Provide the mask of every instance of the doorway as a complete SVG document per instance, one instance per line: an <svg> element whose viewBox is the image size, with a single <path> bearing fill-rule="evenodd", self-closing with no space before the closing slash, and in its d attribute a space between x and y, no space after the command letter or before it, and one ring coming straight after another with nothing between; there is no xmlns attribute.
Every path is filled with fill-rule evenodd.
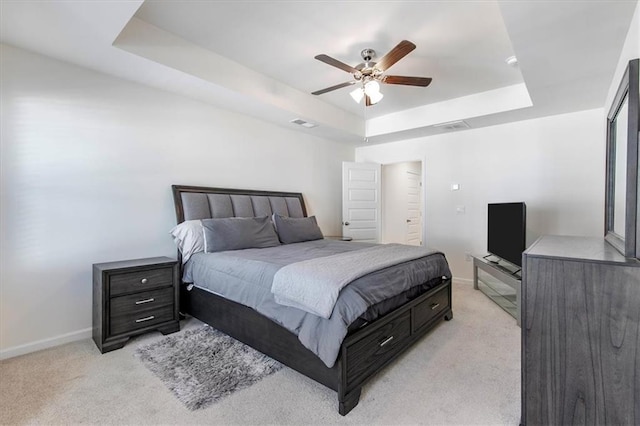
<svg viewBox="0 0 640 426"><path fill-rule="evenodd" d="M382 165L381 173L382 189L382 221L381 238L383 243L395 243L415 245L422 245L423 237L422 160L405 162Z"/></svg>

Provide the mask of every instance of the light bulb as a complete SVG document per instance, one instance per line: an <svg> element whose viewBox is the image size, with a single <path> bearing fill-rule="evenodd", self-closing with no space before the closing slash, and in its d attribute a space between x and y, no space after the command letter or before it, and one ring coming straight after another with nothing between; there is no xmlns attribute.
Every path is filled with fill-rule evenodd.
<svg viewBox="0 0 640 426"><path fill-rule="evenodd" d="M370 94L369 95L369 96L371 104L375 104L377 103L382 99L384 95L378 91Z"/></svg>
<svg viewBox="0 0 640 426"><path fill-rule="evenodd" d="M358 103L360 103L364 96L364 93L362 88L359 87L351 92L350 93L351 97Z"/></svg>
<svg viewBox="0 0 640 426"><path fill-rule="evenodd" d="M376 81L372 80L368 82L367 82L364 87L364 91L367 95L371 96L375 93L379 93L380 87L379 83Z"/></svg>

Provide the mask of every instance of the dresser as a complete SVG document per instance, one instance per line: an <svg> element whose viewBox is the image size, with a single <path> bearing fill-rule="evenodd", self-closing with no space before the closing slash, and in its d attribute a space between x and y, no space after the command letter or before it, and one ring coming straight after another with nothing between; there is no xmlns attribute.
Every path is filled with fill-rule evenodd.
<svg viewBox="0 0 640 426"><path fill-rule="evenodd" d="M93 264L93 339L99 350L103 353L120 348L133 336L155 330L168 334L179 330L178 299L179 268L176 260L166 257L150 258Z"/></svg>
<svg viewBox="0 0 640 426"><path fill-rule="evenodd" d="M626 259L601 238L545 236L532 245L523 255L522 305L522 423L528 425L640 425L640 261Z"/></svg>

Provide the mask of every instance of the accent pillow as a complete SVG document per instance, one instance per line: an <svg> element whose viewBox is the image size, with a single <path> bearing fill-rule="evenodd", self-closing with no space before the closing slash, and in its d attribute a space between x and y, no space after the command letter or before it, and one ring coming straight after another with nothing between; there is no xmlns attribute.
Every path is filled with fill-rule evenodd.
<svg viewBox="0 0 640 426"><path fill-rule="evenodd" d="M182 263L186 263L193 254L204 251L204 240L202 224L200 220L189 220L181 223L174 227L170 232L174 239L174 241L182 255Z"/></svg>
<svg viewBox="0 0 640 426"><path fill-rule="evenodd" d="M283 244L287 244L314 240L323 239L323 235L317 224L315 216L300 218L293 218L280 215L276 213L273 217L279 239Z"/></svg>
<svg viewBox="0 0 640 426"><path fill-rule="evenodd" d="M229 250L234 250L250 248L263 248L281 245L269 216L263 217L239 217L208 219L202 219L202 224L204 232L205 252L210 253Z"/></svg>

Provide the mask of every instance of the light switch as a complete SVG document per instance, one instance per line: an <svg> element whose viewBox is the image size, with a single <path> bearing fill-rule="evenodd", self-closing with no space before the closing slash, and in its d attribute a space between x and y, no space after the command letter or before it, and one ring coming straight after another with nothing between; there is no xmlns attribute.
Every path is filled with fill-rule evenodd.
<svg viewBox="0 0 640 426"><path fill-rule="evenodd" d="M451 186L451 191L456 191L460 189L460 185L456 183L452 183Z"/></svg>

